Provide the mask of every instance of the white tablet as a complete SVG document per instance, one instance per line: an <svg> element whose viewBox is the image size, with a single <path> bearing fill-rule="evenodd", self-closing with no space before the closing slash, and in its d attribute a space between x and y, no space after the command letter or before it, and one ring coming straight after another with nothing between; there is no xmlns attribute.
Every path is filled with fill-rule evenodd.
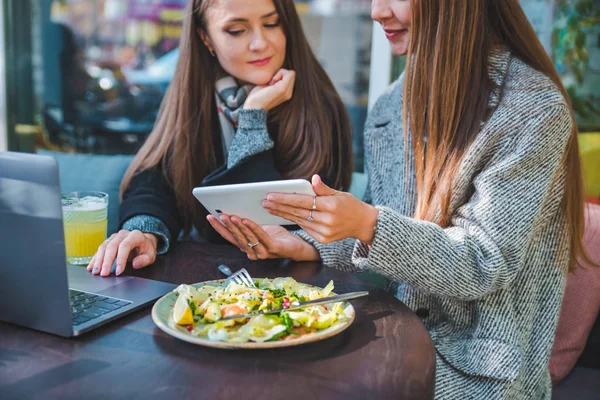
<svg viewBox="0 0 600 400"><path fill-rule="evenodd" d="M240 184L200 187L193 189L193 194L200 203L213 215L218 218L221 213L238 216L245 219L249 219L260 225L292 225L294 222L272 215L262 207L262 203L270 192L301 194L315 196L311 183L303 179L295 179L293 180L286 180Z"/></svg>

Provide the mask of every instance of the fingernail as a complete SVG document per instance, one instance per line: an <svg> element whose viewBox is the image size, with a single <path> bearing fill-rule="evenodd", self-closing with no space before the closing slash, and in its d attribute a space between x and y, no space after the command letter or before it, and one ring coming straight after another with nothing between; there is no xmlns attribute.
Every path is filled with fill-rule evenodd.
<svg viewBox="0 0 600 400"><path fill-rule="evenodd" d="M98 272L98 269L100 269L96 266L95 265L92 272L94 273Z"/></svg>

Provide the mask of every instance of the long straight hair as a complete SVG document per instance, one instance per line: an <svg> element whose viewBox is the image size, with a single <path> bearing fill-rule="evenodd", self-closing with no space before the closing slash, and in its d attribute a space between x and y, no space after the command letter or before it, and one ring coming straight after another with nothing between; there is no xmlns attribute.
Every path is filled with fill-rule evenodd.
<svg viewBox="0 0 600 400"><path fill-rule="evenodd" d="M180 53L175 73L161 106L153 131L137 154L125 175L121 185L121 194L128 188L135 174L154 168L160 168L175 194L179 213L184 226L184 234L188 234L194 224L201 233L206 234L208 226L203 209L191 194L193 188L201 183L202 179L218 167L217 146L221 146L219 125L214 97L215 83L221 71L219 63L211 54L197 33L197 28L205 29L205 14L212 0L193 0L188 3L179 49ZM311 50L292 0L274 0L287 43L284 67L296 71L295 89L291 100L270 111L268 115L268 130L275 142L274 155L276 168L287 178L309 178L317 172L330 179L328 185L345 190L349 188L352 171L352 139L349 116L331 81Z"/></svg>
<svg viewBox="0 0 600 400"><path fill-rule="evenodd" d="M481 122L489 118L488 101L494 87L488 74L488 56L493 45L499 42L507 47L512 54L550 78L570 105L568 96L556 70L517 0L412 0L411 9L412 35L408 53L404 96L411 101L405 101L403 108L405 136L410 126L414 154L418 196L415 218L434 222L443 227L450 225L452 185L464 155L477 136ZM571 107L573 126L562 168L566 170L565 188L562 206L567 219L569 239L569 271L576 270L578 255L590 262L583 247L584 211L583 190L577 134L578 130ZM427 128L427 147L423 144ZM418 59L418 68L410 68ZM427 118L411 118L423 115Z"/></svg>

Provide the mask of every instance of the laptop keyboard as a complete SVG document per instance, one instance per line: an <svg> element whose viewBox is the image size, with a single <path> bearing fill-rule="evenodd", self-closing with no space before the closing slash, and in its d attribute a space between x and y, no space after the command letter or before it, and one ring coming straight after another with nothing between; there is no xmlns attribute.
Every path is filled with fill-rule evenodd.
<svg viewBox="0 0 600 400"><path fill-rule="evenodd" d="M70 289L70 299L72 311L73 325L76 326L89 321L100 317L115 310L117 310L132 303L132 302L122 300L115 298L97 295Z"/></svg>

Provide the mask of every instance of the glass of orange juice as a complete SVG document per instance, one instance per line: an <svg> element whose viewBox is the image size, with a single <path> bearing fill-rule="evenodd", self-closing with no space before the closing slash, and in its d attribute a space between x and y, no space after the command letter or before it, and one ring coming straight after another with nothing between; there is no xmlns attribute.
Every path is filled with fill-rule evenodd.
<svg viewBox="0 0 600 400"><path fill-rule="evenodd" d="M62 193L62 203L64 230L67 262L77 265L88 265L100 245L106 239L107 229L107 218L108 194L100 192L78 192Z"/></svg>

